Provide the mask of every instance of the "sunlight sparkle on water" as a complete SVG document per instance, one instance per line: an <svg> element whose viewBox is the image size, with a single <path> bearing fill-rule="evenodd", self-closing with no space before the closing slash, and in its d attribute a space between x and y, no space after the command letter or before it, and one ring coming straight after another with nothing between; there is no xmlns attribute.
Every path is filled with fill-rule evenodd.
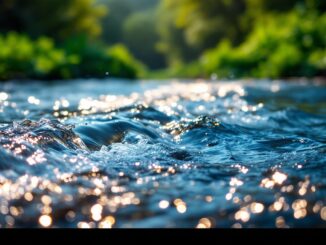
<svg viewBox="0 0 326 245"><path fill-rule="evenodd" d="M323 111L324 87L281 82L209 81L199 80L186 83L180 81L155 83L149 81L128 83L109 81L84 80L75 87L68 84L39 84L31 86L19 84L19 94L14 84L0 88L0 227L67 227L90 228L139 227L191 227L202 228L225 227L243 228L250 227L325 227L326 215L323 173L324 128L325 120L321 115Z"/></svg>
<svg viewBox="0 0 326 245"><path fill-rule="evenodd" d="M162 200L159 202L159 206L161 209L165 209L169 207L169 202L166 200Z"/></svg>
<svg viewBox="0 0 326 245"><path fill-rule="evenodd" d="M0 92L0 101L4 101L8 99L9 97L9 95L8 94L4 92Z"/></svg>
<svg viewBox="0 0 326 245"><path fill-rule="evenodd" d="M40 215L39 222L43 227L49 227L52 223L52 218L48 215L42 215L41 217Z"/></svg>

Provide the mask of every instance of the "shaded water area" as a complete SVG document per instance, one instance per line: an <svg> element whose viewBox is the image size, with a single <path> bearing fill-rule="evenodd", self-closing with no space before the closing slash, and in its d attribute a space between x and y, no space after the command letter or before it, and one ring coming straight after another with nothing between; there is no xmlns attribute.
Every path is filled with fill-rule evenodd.
<svg viewBox="0 0 326 245"><path fill-rule="evenodd" d="M0 227L98 227L102 228L119 227L196 227L200 228L221 227L326 227L326 85L317 82L247 81L141 81L135 82L108 80L75 80L77 81L46 83L42 82L9 82L0 84Z"/></svg>

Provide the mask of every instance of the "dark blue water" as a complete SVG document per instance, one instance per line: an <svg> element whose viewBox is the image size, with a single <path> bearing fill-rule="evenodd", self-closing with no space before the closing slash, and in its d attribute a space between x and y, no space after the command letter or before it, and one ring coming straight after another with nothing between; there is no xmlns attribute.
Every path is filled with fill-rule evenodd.
<svg viewBox="0 0 326 245"><path fill-rule="evenodd" d="M288 82L276 81L233 81L229 82L193 81L141 81L137 82L115 81L80 80L54 83L34 82L19 83L11 82L0 85L0 227L196 227L200 228L221 227L326 227L326 84L309 81Z"/></svg>

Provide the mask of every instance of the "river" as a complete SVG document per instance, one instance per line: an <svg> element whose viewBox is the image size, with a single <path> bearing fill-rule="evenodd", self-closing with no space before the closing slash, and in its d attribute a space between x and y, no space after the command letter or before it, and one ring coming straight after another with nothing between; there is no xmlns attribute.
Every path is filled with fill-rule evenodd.
<svg viewBox="0 0 326 245"><path fill-rule="evenodd" d="M137 81L85 79L81 80L49 82L34 81L18 82L12 81L0 84L0 227L13 227L152 228L195 227L199 228L228 227L238 228L247 227L326 227L326 84L310 81L289 82L264 80L230 81L178 80L156 81Z"/></svg>

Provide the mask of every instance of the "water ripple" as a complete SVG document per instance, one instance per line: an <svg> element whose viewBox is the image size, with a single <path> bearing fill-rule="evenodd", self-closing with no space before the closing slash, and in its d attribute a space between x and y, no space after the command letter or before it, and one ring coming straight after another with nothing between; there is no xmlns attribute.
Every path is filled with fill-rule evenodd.
<svg viewBox="0 0 326 245"><path fill-rule="evenodd" d="M200 228L223 227L325 227L326 215L326 167L325 156L326 148L325 85L311 82L251 81L215 82L198 80L186 82L170 81L137 82L84 80L50 84L35 81L28 84L10 82L0 85L0 227L78 227L82 228L141 227L195 227Z"/></svg>

